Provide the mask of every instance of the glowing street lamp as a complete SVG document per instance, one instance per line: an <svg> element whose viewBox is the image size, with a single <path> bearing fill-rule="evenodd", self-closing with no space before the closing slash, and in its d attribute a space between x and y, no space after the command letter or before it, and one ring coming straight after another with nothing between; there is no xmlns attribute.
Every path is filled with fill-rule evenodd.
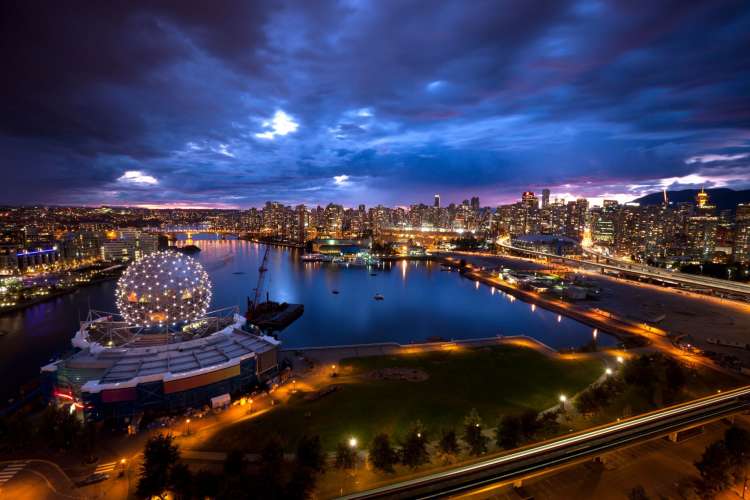
<svg viewBox="0 0 750 500"><path fill-rule="evenodd" d="M624 362L624 358L621 356L617 356L616 360L617 360L618 363L623 364Z"/></svg>
<svg viewBox="0 0 750 500"><path fill-rule="evenodd" d="M608 376L612 375L613 372L611 368L607 367L605 370L605 374Z"/></svg>
<svg viewBox="0 0 750 500"><path fill-rule="evenodd" d="M189 435L190 433L190 423L192 421L188 418L185 423L186 423L186 435Z"/></svg>
<svg viewBox="0 0 750 500"><path fill-rule="evenodd" d="M357 438L351 436L348 442L348 443L351 448L356 448L358 443L358 442Z"/></svg>
<svg viewBox="0 0 750 500"><path fill-rule="evenodd" d="M567 397L563 394L562 393L559 397L560 405L562 410L565 410L565 404L567 400Z"/></svg>

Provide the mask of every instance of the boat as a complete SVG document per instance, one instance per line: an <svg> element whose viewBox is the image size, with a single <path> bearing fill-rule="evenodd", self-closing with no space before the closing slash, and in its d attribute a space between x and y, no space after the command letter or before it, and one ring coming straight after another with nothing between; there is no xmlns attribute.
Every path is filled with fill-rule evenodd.
<svg viewBox="0 0 750 500"><path fill-rule="evenodd" d="M384 296L381 294L378 293L374 295L374 300L380 301L384 300Z"/></svg>
<svg viewBox="0 0 750 500"><path fill-rule="evenodd" d="M333 260L331 256L317 253L311 254L304 254L299 258L304 262L330 262Z"/></svg>
<svg viewBox="0 0 750 500"><path fill-rule="evenodd" d="M238 275L243 275L246 273L243 271L236 271L238 272L234 272L231 274Z"/></svg>
<svg viewBox="0 0 750 500"><path fill-rule="evenodd" d="M370 276L377 276L377 273L370 273Z"/></svg>
<svg viewBox="0 0 750 500"><path fill-rule="evenodd" d="M337 290L332 290L332 293L335 294L339 294L339 291Z"/></svg>

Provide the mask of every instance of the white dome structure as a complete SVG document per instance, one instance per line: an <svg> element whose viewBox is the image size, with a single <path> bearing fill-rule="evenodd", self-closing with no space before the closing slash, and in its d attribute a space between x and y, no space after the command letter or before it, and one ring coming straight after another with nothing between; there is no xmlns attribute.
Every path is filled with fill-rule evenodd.
<svg viewBox="0 0 750 500"><path fill-rule="evenodd" d="M175 252L159 252L146 256L129 266L118 281L115 296L118 310L129 325L146 328L173 325L202 318L207 312L211 299L211 283L201 264L192 258Z"/></svg>

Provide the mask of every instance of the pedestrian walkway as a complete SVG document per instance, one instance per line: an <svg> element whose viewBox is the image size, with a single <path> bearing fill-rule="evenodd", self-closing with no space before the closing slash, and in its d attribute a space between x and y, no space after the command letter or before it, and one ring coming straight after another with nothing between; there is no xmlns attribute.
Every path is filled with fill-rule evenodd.
<svg viewBox="0 0 750 500"><path fill-rule="evenodd" d="M98 474L101 473L106 473L110 472L114 470L118 463L117 461L113 462L98 465L94 473Z"/></svg>
<svg viewBox="0 0 750 500"><path fill-rule="evenodd" d="M4 485L5 483L9 481L28 464L27 460L23 461L15 461L9 462L3 466L0 470L0 486Z"/></svg>

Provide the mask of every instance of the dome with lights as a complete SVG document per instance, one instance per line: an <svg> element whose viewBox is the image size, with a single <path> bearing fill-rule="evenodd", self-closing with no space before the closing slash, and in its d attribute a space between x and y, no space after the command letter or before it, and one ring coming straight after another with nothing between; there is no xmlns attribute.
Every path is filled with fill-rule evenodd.
<svg viewBox="0 0 750 500"><path fill-rule="evenodd" d="M146 328L172 326L202 318L208 309L211 299L211 283L201 264L192 258L175 252L158 252L146 256L129 266L118 281L116 293L116 302L120 313L128 324L133 326Z"/></svg>

